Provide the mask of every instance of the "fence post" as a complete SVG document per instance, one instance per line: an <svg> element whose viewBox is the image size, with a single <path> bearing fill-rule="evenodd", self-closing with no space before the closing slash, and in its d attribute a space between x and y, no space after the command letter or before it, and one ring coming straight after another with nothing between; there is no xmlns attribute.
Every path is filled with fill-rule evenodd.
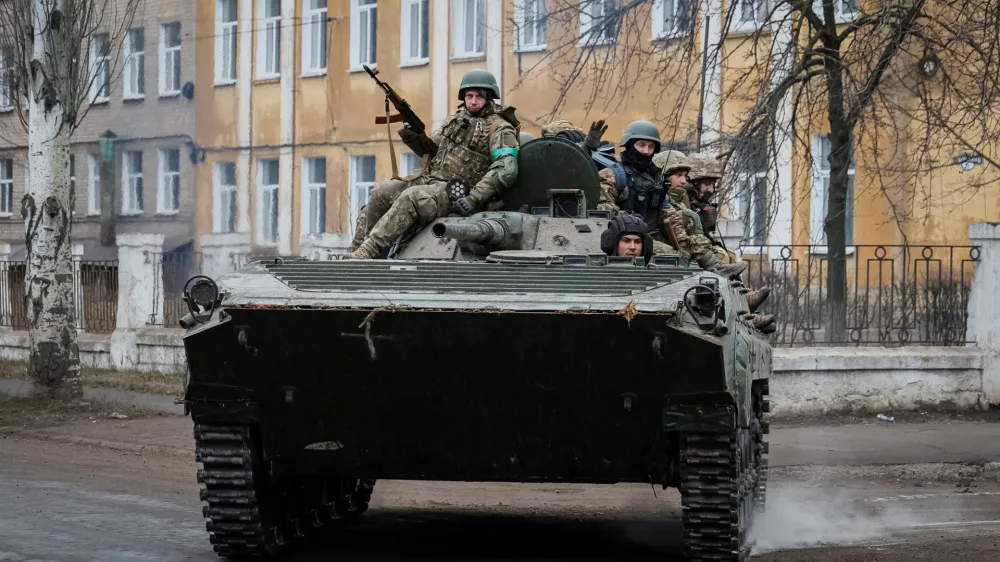
<svg viewBox="0 0 1000 562"><path fill-rule="evenodd" d="M73 275L74 285L74 301L76 324L78 332L84 332L84 310L83 299L82 276L82 263L84 252L84 244L74 244L72 247Z"/></svg>
<svg viewBox="0 0 1000 562"><path fill-rule="evenodd" d="M968 305L968 317L967 336L983 352L983 391L988 406L1000 404L1000 324L997 320L1000 316L1000 301L997 297L1000 293L1000 223L977 223L969 225L969 237L974 245L979 246L979 259L976 265Z"/></svg>
<svg viewBox="0 0 1000 562"><path fill-rule="evenodd" d="M11 252L11 247L9 243L0 243L0 327L13 329L13 321L11 293L11 287L9 271Z"/></svg>
<svg viewBox="0 0 1000 562"><path fill-rule="evenodd" d="M155 254L161 253L165 237L161 234L118 234L116 238L118 249L118 302L116 327L111 339L111 355L116 367L123 368L134 368L139 360L134 330L145 327L151 315L162 315L162 298L155 303L153 297L156 269Z"/></svg>

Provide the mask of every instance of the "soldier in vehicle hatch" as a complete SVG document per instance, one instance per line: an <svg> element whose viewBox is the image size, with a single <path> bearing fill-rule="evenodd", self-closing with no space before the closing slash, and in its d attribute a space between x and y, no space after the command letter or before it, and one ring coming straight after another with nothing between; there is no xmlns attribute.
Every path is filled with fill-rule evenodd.
<svg viewBox="0 0 1000 562"><path fill-rule="evenodd" d="M646 224L638 214L622 213L609 220L607 229L601 235L601 251L610 256L644 257L646 262L650 262L654 253L652 237L648 234Z"/></svg>
<svg viewBox="0 0 1000 562"><path fill-rule="evenodd" d="M494 76L486 70L471 70L464 75L460 85L458 98L463 102L456 113L446 119L429 139L437 147L437 151L417 178L385 182L374 190L366 211L366 231L356 248L344 256L349 259L375 259L400 236L417 224L422 224L452 213L468 216L484 208L516 181L519 125L512 108L505 108L498 103L500 92ZM400 129L400 136L409 147L422 156L428 139L419 138L405 126Z"/></svg>

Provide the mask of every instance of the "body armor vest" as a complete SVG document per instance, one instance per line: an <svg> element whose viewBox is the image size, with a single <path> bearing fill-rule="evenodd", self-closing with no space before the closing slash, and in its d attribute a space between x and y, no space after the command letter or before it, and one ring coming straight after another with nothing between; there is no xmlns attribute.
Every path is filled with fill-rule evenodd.
<svg viewBox="0 0 1000 562"><path fill-rule="evenodd" d="M436 155L428 164L427 176L443 181L458 179L470 186L477 184L487 172L491 164L490 151L490 126L494 120L503 118L491 111L488 115L476 117L470 115L463 109L444 125L441 132L441 141Z"/></svg>
<svg viewBox="0 0 1000 562"><path fill-rule="evenodd" d="M627 211L640 214L644 219L651 231L657 229L659 215L661 211L665 196L665 190L652 173L638 170L625 164L624 168L628 177L629 197L622 207Z"/></svg>

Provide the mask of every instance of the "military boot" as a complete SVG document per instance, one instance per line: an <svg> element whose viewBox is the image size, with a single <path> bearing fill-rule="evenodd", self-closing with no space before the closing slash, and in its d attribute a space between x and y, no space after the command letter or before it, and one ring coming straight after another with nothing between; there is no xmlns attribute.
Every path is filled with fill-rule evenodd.
<svg viewBox="0 0 1000 562"><path fill-rule="evenodd" d="M741 274L746 270L749 265L746 261L741 261L737 264L725 264L721 262L716 254L711 251L707 251L697 258L699 265L705 270L725 276L730 279L738 279Z"/></svg>
<svg viewBox="0 0 1000 562"><path fill-rule="evenodd" d="M776 324L772 323L760 328L760 331L764 334L770 334L775 332L776 330Z"/></svg>
<svg viewBox="0 0 1000 562"><path fill-rule="evenodd" d="M376 244L371 239L366 239L354 250L346 253L343 257L343 259L377 259L381 253Z"/></svg>
<svg viewBox="0 0 1000 562"><path fill-rule="evenodd" d="M769 314L765 315L754 314L750 316L750 321L753 326L758 330L762 330L766 327L773 325L775 320L774 315Z"/></svg>
<svg viewBox="0 0 1000 562"><path fill-rule="evenodd" d="M770 291L769 287L763 287L763 288L749 292L746 296L747 301L750 312L755 312L764 301L768 298Z"/></svg>

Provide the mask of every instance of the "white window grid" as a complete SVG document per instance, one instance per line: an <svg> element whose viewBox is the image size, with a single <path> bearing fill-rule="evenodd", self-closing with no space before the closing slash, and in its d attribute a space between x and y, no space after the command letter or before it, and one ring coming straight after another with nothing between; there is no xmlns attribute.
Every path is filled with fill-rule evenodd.
<svg viewBox="0 0 1000 562"><path fill-rule="evenodd" d="M236 65L237 57L237 37L238 33L237 0L216 0L215 33L214 39L215 45L215 59L214 63L215 77L215 84L220 85L231 84L236 81L237 69Z"/></svg>
<svg viewBox="0 0 1000 562"><path fill-rule="evenodd" d="M736 0L732 14L734 20L730 26L730 31L746 31L757 30L767 23L770 10L770 0Z"/></svg>
<svg viewBox="0 0 1000 562"><path fill-rule="evenodd" d="M91 71L90 80L90 93L91 103L101 103L109 101L110 97L110 46L109 33L94 33L89 46L89 59Z"/></svg>
<svg viewBox="0 0 1000 562"><path fill-rule="evenodd" d="M180 150L176 148L159 149L158 170L159 183L158 214L171 214L179 212L180 182Z"/></svg>
<svg viewBox="0 0 1000 562"><path fill-rule="evenodd" d="M749 160L747 169L738 174L733 183L729 205L731 218L742 221L744 225L744 233L741 244L746 247L758 247L766 245L768 224L768 201L767 197L768 175L768 159L767 144L765 140L760 139L750 145L758 150Z"/></svg>
<svg viewBox="0 0 1000 562"><path fill-rule="evenodd" d="M125 37L124 44L125 54L123 99L143 99L145 94L145 61L144 52L145 40L143 28L129 29Z"/></svg>
<svg viewBox="0 0 1000 562"><path fill-rule="evenodd" d="M258 78L273 78L280 75L280 46L281 24L281 0L259 0L258 6L257 43L257 62L256 69Z"/></svg>
<svg viewBox="0 0 1000 562"><path fill-rule="evenodd" d="M215 163L213 178L214 205L213 220L213 230L217 233L231 233L236 231L237 203L236 164L230 161L224 161Z"/></svg>
<svg viewBox="0 0 1000 562"><path fill-rule="evenodd" d="M351 238L354 234L354 226L361 208L367 204L371 190L375 184L375 155L351 155L349 184L351 188L349 231Z"/></svg>
<svg viewBox="0 0 1000 562"><path fill-rule="evenodd" d="M351 0L350 35L350 57L352 70L360 70L362 65L375 66L377 52L377 0Z"/></svg>
<svg viewBox="0 0 1000 562"><path fill-rule="evenodd" d="M404 177L414 173L421 165L421 157L413 152L402 153L400 165L400 174Z"/></svg>
<svg viewBox="0 0 1000 562"><path fill-rule="evenodd" d="M100 215L100 156L95 154L87 154L88 168L88 196L87 200L88 204L87 215Z"/></svg>
<svg viewBox="0 0 1000 562"><path fill-rule="evenodd" d="M310 157L304 158L303 175L303 184L306 191L306 195L303 201L305 207L303 211L304 221L303 230L306 234L321 233L326 231L326 157Z"/></svg>
<svg viewBox="0 0 1000 562"><path fill-rule="evenodd" d="M167 96L180 94L181 82L181 22L171 22L160 25L160 48L159 85L160 95Z"/></svg>
<svg viewBox="0 0 1000 562"><path fill-rule="evenodd" d="M424 64L429 61L429 0L402 0L401 9L401 54L400 58L401 66Z"/></svg>
<svg viewBox="0 0 1000 562"><path fill-rule="evenodd" d="M122 213L127 214L137 214L143 212L143 172L142 151L123 151L122 180Z"/></svg>
<svg viewBox="0 0 1000 562"><path fill-rule="evenodd" d="M827 240L824 225L828 211L828 198L831 172L829 160L831 145L827 135L812 135L812 183L810 193L810 243L815 247L811 250L817 253L826 253ZM854 243L854 203L855 161L854 151L852 146L848 170L848 186L845 227L846 231L846 244L852 247Z"/></svg>
<svg viewBox="0 0 1000 562"><path fill-rule="evenodd" d="M14 103L13 80L13 76L15 65L13 50L8 48L0 51L0 112L4 112L13 110Z"/></svg>
<svg viewBox="0 0 1000 562"><path fill-rule="evenodd" d="M258 198L256 227L258 242L263 245L275 245L278 240L278 195L280 176L279 159L263 159L258 161L257 186Z"/></svg>
<svg viewBox="0 0 1000 562"><path fill-rule="evenodd" d="M485 0L456 0L454 12L455 22L454 57L473 57L485 55Z"/></svg>
<svg viewBox="0 0 1000 562"><path fill-rule="evenodd" d="M303 17L304 28L302 32L302 73L305 75L325 73L327 68L327 37L328 21L327 0L304 0Z"/></svg>
<svg viewBox="0 0 1000 562"><path fill-rule="evenodd" d="M833 0L835 23L846 23L851 21L857 17L858 11L857 0ZM822 0L813 0L813 8L816 14L823 18L823 4Z"/></svg>
<svg viewBox="0 0 1000 562"><path fill-rule="evenodd" d="M692 0L654 0L652 11L652 39L657 40L676 38L689 35L692 29L691 18L693 14L692 5Z"/></svg>
<svg viewBox="0 0 1000 562"><path fill-rule="evenodd" d="M586 46L594 46L610 44L615 42L617 38L621 16L619 12L620 0L582 0L580 7L580 44Z"/></svg>
<svg viewBox="0 0 1000 562"><path fill-rule="evenodd" d="M514 7L515 36L514 43L516 52L524 52L541 51L547 49L547 5L546 0L516 0Z"/></svg>
<svg viewBox="0 0 1000 562"><path fill-rule="evenodd" d="M4 159L0 159L0 215L4 216L8 216L12 215L13 205L13 159L8 158Z"/></svg>

